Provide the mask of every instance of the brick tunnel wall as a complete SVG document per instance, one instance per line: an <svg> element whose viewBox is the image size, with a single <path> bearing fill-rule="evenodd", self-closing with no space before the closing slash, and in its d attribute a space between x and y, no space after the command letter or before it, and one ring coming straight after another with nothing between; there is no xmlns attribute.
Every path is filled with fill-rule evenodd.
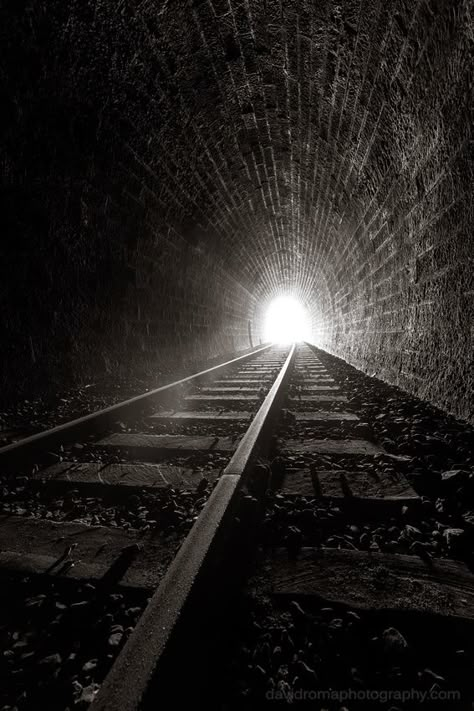
<svg viewBox="0 0 474 711"><path fill-rule="evenodd" d="M321 133L304 174L302 161L298 167L298 196L305 198L291 214L301 222L306 211L310 245L306 246L306 265L293 264L293 272L303 274L295 291L312 312L314 340L320 346L365 370L463 417L473 418L472 325L473 321L472 174L472 51L471 16L466 2L388 3L384 12L372 2L361 3L363 14L358 16L353 3L338 3L329 22L317 25L303 2L299 4L299 12L292 17L295 34L285 33L285 53L300 81L293 95L296 109L310 103L315 83L325 84L324 101L310 117ZM315 138L310 123L302 138ZM312 37L320 50L306 49ZM298 133L291 137L301 144L301 119ZM317 82L306 79L312 66ZM290 234L296 232L292 223L284 225ZM285 273L281 266L272 268L273 274ZM277 17L270 29L277 36ZM263 323L259 309L256 321Z"/></svg>
<svg viewBox="0 0 474 711"><path fill-rule="evenodd" d="M254 300L251 294L220 266L205 247L205 235L195 220L189 223L189 209L177 187L186 178L187 166L177 172L171 160L165 176L156 174L154 162L136 153L131 122L136 119L139 143L149 145L154 133L146 122L153 120L132 77L121 74L141 39L129 31L129 17L117 15L111 23L106 5L97 4L97 25L93 27L94 4L53 2L46 7L33 2L21 13L14 2L3 3L0 12L0 41L7 57L0 68L3 105L2 138L1 281L2 318L0 324L1 389L5 399L108 372L166 368L171 370L222 354L248 349L252 343L248 323ZM193 151L192 135L187 147ZM159 151L155 162L163 163Z"/></svg>
<svg viewBox="0 0 474 711"><path fill-rule="evenodd" d="M472 119L472 38L469 14L464 3L414 3L413 15L394 14L394 24L404 31L405 43L398 42L392 26L387 27L367 64L368 79L365 89L368 102L358 95L363 120L341 199L344 204L338 229L345 231L343 250L336 239L325 256L331 278L332 305L318 328L316 338L321 346L359 367L465 418L473 418L473 282ZM374 124L374 129L364 134L363 125Z"/></svg>
<svg viewBox="0 0 474 711"><path fill-rule="evenodd" d="M198 0L107 3L103 0L50 0L46 3L4 1L0 8L0 40L5 50L0 77L2 104L2 269L2 383L4 393L97 369L170 363L249 347L249 319L255 344L262 337L262 304L282 291L296 293L311 310L316 343L336 354L462 416L469 416L470 306L472 299L472 248L470 243L472 172L468 151L472 128L472 24L468 0L372 0L356 1Z"/></svg>

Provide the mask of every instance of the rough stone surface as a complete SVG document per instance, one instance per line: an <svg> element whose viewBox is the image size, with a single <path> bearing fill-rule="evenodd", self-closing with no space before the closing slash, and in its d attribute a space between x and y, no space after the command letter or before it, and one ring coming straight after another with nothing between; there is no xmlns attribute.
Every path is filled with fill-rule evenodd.
<svg viewBox="0 0 474 711"><path fill-rule="evenodd" d="M375 1L190 0L179 3L158 1L109 3L102 0L50 0L46 3L5 1L0 8L2 139L1 280L2 322L0 334L3 392L45 382L52 374L111 368L117 363L158 363L246 347L260 339L263 308L280 290L292 290L305 301L312 315L315 343L354 364L464 417L470 414L468 370L472 316L472 169L468 148L471 136L472 30L469 0Z"/></svg>

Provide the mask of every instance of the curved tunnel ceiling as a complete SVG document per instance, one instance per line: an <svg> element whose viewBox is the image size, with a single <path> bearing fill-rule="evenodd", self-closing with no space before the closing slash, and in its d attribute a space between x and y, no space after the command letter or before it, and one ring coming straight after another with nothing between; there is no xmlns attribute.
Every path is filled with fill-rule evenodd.
<svg viewBox="0 0 474 711"><path fill-rule="evenodd" d="M219 0L120 2L79 1L64 4L55 0L18 22L25 70L15 90L18 104L32 106L26 117L15 115L14 125L33 132L23 145L23 162L37 139L45 149L41 172L27 163L30 183L46 173L48 220L65 223L87 243L91 262L116 258L135 274L126 297L127 333L137 319L148 336L158 322L162 333L176 325L171 351L192 340L216 351L231 333L234 346L248 346L248 320L256 341L261 329L262 304L282 290L296 293L312 310L315 336L320 344L366 369L450 407L443 392L449 377L461 383L465 334L453 335L435 321L460 316L469 287L466 251L472 165L467 163L466 148L470 133L470 20L468 3L443 0L350 0L334 1ZM438 340L444 355L433 362L429 383L418 382L426 351ZM64 207L51 192L56 180L61 186ZM197 307L193 318L185 314L186 298ZM452 363L439 382L442 359ZM36 67L36 89L30 89L32 67ZM442 304L427 314L427 303ZM69 209L77 211L75 227Z"/></svg>

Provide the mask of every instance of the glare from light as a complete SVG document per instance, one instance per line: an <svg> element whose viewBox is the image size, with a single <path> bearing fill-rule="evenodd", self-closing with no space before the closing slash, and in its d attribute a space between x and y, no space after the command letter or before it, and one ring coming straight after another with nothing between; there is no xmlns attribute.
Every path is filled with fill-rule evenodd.
<svg viewBox="0 0 474 711"><path fill-rule="evenodd" d="M309 317L307 311L297 299L291 296L282 296L273 300L269 306L266 315L264 325L264 338L265 342L269 342L285 344L301 341L306 341L311 339L311 326Z"/></svg>

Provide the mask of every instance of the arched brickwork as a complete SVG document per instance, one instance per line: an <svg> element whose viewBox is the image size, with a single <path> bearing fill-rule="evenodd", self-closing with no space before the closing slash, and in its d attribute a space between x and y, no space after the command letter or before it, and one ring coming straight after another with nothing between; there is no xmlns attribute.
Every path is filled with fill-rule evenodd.
<svg viewBox="0 0 474 711"><path fill-rule="evenodd" d="M4 384L29 380L33 370L48 378L54 367L86 369L98 359L172 359L187 353L209 355L249 345L249 320L254 342L260 338L261 304L281 291L295 291L312 310L315 341L331 352L464 416L469 409L466 381L471 344L469 312L472 307L472 168L468 149L472 128L472 21L467 0L319 0L227 0L133 1L79 0L18 3L8 0L0 8L0 39L8 52L0 70L3 97L4 266L12 279L3 278L4 326Z"/></svg>

